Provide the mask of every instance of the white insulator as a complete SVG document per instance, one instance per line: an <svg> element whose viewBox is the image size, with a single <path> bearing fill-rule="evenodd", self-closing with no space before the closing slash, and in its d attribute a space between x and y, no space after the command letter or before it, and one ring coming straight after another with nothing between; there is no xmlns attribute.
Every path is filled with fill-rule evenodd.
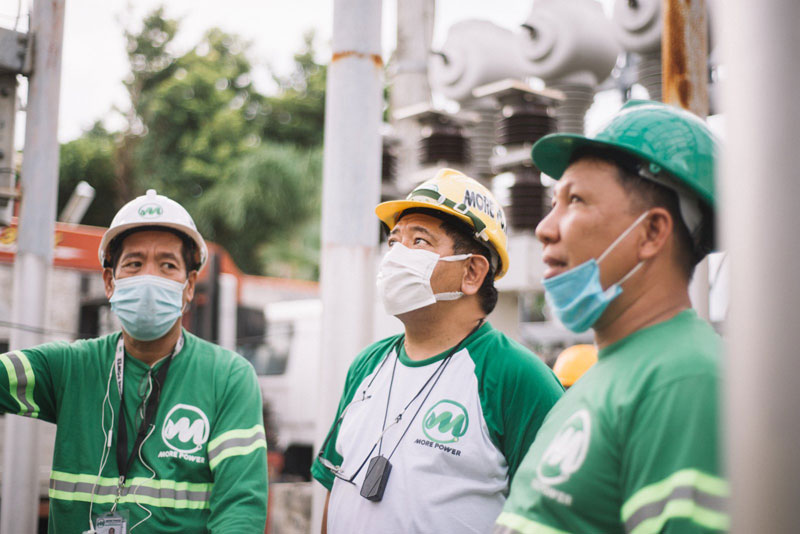
<svg viewBox="0 0 800 534"><path fill-rule="evenodd" d="M432 88L446 97L458 101L470 99L473 88L492 82L508 78L520 79L523 75L523 65L511 31L484 20L465 20L451 26L440 54L431 55L429 66L429 77Z"/></svg>
<svg viewBox="0 0 800 534"><path fill-rule="evenodd" d="M461 105L464 109L477 114L479 120L469 128L468 133L471 160L470 165L473 177L483 181L493 176L490 160L496 143L496 125L499 112L496 102L492 99L487 98L467 101Z"/></svg>
<svg viewBox="0 0 800 534"><path fill-rule="evenodd" d="M594 0L539 0L534 5L529 17L516 37L527 75L543 79L546 84L555 80L570 79L574 82L579 75L582 83L595 85L607 78L615 65L620 49L612 34L611 23L605 15L600 4Z"/></svg>
<svg viewBox="0 0 800 534"><path fill-rule="evenodd" d="M645 53L656 51L661 49L662 23L661 15L662 5L662 0L615 0L612 16L613 34L623 49L630 52Z"/></svg>
<svg viewBox="0 0 800 534"><path fill-rule="evenodd" d="M650 100L662 101L662 59L660 48L652 51L640 54L640 58L637 67L637 76L639 83L647 89Z"/></svg>
<svg viewBox="0 0 800 534"><path fill-rule="evenodd" d="M584 134L584 119L587 111L593 102L595 91L594 85L579 83L568 81L558 81L553 83L549 84L549 88L560 90L564 93L565 99L556 109L556 117L559 132L563 132Z"/></svg>

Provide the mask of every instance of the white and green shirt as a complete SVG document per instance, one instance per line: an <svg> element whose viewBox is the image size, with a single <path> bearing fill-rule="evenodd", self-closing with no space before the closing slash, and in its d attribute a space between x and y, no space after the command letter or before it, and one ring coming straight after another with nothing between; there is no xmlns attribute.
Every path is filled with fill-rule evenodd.
<svg viewBox="0 0 800 534"><path fill-rule="evenodd" d="M441 372L440 377L431 391L432 381L422 389L450 351L422 361L410 360L402 347L401 336L390 337L366 348L351 365L336 418L347 408L341 425L334 432L322 456L342 469L342 474L349 478L367 458L378 456L378 447L370 454L386 419L387 430L380 446L381 455L388 457L400 441L390 460L393 467L381 502L368 501L360 495L366 465L351 484L335 477L317 459L312 467L312 475L331 491L327 526L329 534L381 533L390 534L430 533L445 534L484 533L490 530L504 503L514 473L549 410L563 392L553 373L533 354L486 323L466 339ZM421 394L411 403L399 423L389 426L421 389Z"/></svg>
<svg viewBox="0 0 800 534"><path fill-rule="evenodd" d="M155 476L136 458L124 486L118 509L128 516L129 529L148 515L143 506L153 515L134 531L182 534L263 532L266 519L267 471L261 395L254 370L244 358L183 331L185 343L170 365L159 403L152 434L143 444L142 457L155 472ZM112 370L119 333L73 343L54 343L0 355L0 412L27 416L58 424L50 483L49 533L78 533L88 530L89 503L94 488L93 516L109 511L116 496L119 471L115 457L120 396ZM166 359L151 368L127 354L124 358L124 401L129 450L135 441L137 415L146 387L148 373L155 374ZM107 432L113 429L109 460L98 477L105 439L101 423ZM114 422L112 427L110 405L114 410ZM109 402L103 403L107 390Z"/></svg>
<svg viewBox="0 0 800 534"><path fill-rule="evenodd" d="M718 417L718 368L721 343L710 326L689 309L668 320L637 332L599 351L599 360L564 396L549 414L516 477L502 515L498 519L495 534L715 534L727 530L729 521L725 511L727 485L720 472Z"/></svg>

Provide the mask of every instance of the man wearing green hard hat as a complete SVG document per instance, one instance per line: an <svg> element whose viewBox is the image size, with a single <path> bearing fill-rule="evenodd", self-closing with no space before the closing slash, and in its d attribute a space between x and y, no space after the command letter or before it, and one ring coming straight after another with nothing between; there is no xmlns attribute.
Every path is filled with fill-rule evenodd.
<svg viewBox="0 0 800 534"><path fill-rule="evenodd" d="M656 102L631 100L593 137L554 133L535 143L531 157L540 170L558 180L553 192L552 210L535 231L543 246L545 296L552 311L570 329L579 333L592 327L599 350L598 361L552 409L522 463L495 529L495 534L631 533L713 533L727 530L729 521L725 511L727 485L721 474L718 427L719 336L691 307L688 288L696 264L714 247L714 174L716 141L704 122L691 113Z"/></svg>

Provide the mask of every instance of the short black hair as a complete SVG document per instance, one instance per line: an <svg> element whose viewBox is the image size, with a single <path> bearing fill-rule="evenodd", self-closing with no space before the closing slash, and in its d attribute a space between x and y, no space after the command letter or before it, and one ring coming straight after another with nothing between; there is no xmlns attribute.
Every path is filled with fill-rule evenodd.
<svg viewBox="0 0 800 534"><path fill-rule="evenodd" d="M475 231L468 224L453 216L448 215L439 210L427 208L409 208L401 213L398 220L404 216L413 213L419 213L430 216L440 220L442 230L453 240L453 250L455 254L476 254L485 257L489 264L489 268L477 293L481 307L485 314L491 313L497 305L498 293L494 285L494 278L495 270L492 259L492 254L488 247L482 244L474 237Z"/></svg>
<svg viewBox="0 0 800 534"><path fill-rule="evenodd" d="M575 151L570 158L569 166L581 160L600 160L616 167L618 181L628 194L632 208L636 213L655 207L660 207L668 211L672 219L676 244L676 259L680 268L687 280L691 280L696 266L711 249L710 236L713 236L713 215L704 205L702 209L702 232L705 237L698 243L694 241L681 213L678 195L676 191L640 175L638 170L643 164L646 168L647 162L625 152L611 148L584 147Z"/></svg>
<svg viewBox="0 0 800 534"><path fill-rule="evenodd" d="M181 239L182 245L182 257L184 261L187 276L192 271L199 269L198 248L195 242L188 236L184 233L172 228L156 225L148 225L135 227L124 231L112 239L108 246L108 253L104 261L103 267L107 267L115 271L122 253L122 244L125 238L135 233L145 231L160 231L170 233Z"/></svg>

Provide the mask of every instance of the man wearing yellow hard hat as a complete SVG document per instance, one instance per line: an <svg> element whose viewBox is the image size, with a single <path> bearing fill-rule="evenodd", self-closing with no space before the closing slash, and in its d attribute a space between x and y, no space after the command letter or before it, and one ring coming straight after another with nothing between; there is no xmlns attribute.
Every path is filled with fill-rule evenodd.
<svg viewBox="0 0 800 534"><path fill-rule="evenodd" d="M376 342L358 355L350 367L336 417L312 467L312 475L329 490L322 530L333 534L434 532L438 534L487 533L502 507L517 467L546 414L563 392L553 373L533 354L492 327L485 319L498 301L494 281L504 275L509 266L504 212L490 191L476 181L456 171L445 168L411 192L406 199L382 203L376 209L377 216L389 228L388 251L381 262L376 284L386 311L403 321L404 333Z"/></svg>
<svg viewBox="0 0 800 534"><path fill-rule="evenodd" d="M592 138L567 133L547 135L533 145L532 158L538 169L558 180L554 188L551 212L539 223L536 233L543 246L545 296L551 309L565 326L576 333L593 328L599 359L552 410L523 462L496 528L496 534L679 534L709 534L727 531L729 522L726 510L727 485L721 469L718 407L720 339L711 326L692 309L688 288L696 264L713 248L715 199L714 176L716 141L704 122L688 112L658 102L630 101Z"/></svg>

